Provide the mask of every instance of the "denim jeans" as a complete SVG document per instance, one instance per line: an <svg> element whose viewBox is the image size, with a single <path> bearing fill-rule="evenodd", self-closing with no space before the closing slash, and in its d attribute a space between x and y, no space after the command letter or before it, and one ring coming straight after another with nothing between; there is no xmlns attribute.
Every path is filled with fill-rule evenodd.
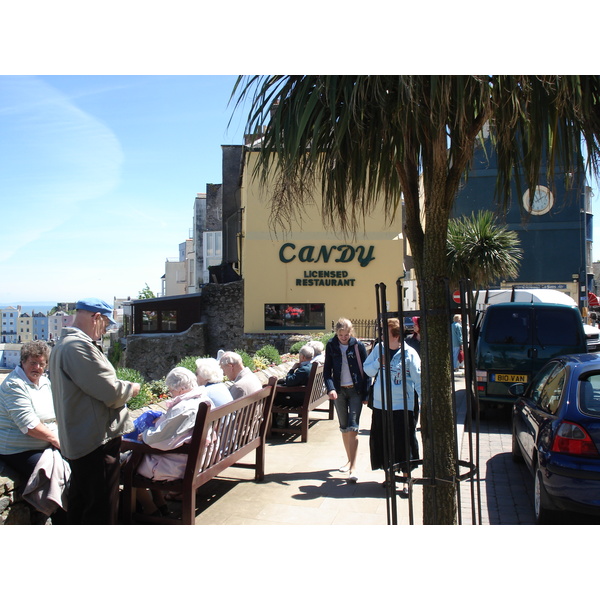
<svg viewBox="0 0 600 600"><path fill-rule="evenodd" d="M335 407L338 417L341 432L359 431L359 420L363 404L361 395L357 393L354 387L352 388L340 388L337 392L337 398L334 402Z"/></svg>

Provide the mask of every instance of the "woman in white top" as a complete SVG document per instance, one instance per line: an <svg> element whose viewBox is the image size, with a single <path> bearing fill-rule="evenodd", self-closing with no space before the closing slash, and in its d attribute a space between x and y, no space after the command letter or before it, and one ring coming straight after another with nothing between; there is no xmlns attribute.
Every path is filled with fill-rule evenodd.
<svg viewBox="0 0 600 600"><path fill-rule="evenodd" d="M44 450L50 447L60 448L50 382L45 373L48 363L50 348L45 342L39 340L25 343L22 347L20 364L9 374L0 387L0 459L23 477L23 483L27 482Z"/></svg>
<svg viewBox="0 0 600 600"><path fill-rule="evenodd" d="M336 334L326 345L323 375L329 398L333 400L338 417L344 445L347 457L347 463L338 470L342 472L348 472L348 479L353 482L358 481L355 470L358 445L358 436L359 422L362 406L367 400L368 379L364 374L362 366L367 356L365 346L353 336L353 325L348 319L340 318L335 326Z"/></svg>

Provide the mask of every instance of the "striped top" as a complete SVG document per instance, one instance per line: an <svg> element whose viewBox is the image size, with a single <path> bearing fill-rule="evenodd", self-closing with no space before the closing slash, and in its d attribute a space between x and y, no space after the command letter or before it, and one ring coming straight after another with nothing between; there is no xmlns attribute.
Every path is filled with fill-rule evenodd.
<svg viewBox="0 0 600 600"><path fill-rule="evenodd" d="M51 445L47 442L27 435L27 431L35 427L41 422L57 434L56 420L51 390L50 381L46 376L42 376L37 386L30 381L21 367L17 366L6 378L0 387L0 454L13 454L29 450L44 449Z"/></svg>

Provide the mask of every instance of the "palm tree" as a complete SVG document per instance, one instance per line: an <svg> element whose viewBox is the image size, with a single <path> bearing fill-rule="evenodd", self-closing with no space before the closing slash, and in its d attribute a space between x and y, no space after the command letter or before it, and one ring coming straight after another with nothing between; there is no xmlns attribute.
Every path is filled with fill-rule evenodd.
<svg viewBox="0 0 600 600"><path fill-rule="evenodd" d="M255 175L266 181L273 177L278 181L272 199L274 223L288 226L316 185L320 192L325 223L349 233L358 229L363 218L379 203L392 215L404 199L407 237L413 253L426 334L422 350L424 365L422 428L424 447L424 476L437 484L424 487L424 523L456 524L455 469L455 435L452 408L449 344L449 310L445 295L445 280L448 274L447 239L449 215L461 180L473 158L475 140L489 123L491 140L498 157L497 197L507 204L513 179L519 192L522 183L533 189L537 184L539 170L546 161L550 181L556 168L573 173L583 166L581 139L585 139L588 162L597 173L600 127L600 76L346 76L328 75L324 76L240 76L233 92L238 107L250 99L247 134L264 133Z"/></svg>
<svg viewBox="0 0 600 600"><path fill-rule="evenodd" d="M470 279L475 293L500 279L514 279L518 276L519 265L523 255L517 233L497 223L497 218L491 211L483 210L476 214L450 219L448 226L448 274L452 283L457 283L461 279Z"/></svg>

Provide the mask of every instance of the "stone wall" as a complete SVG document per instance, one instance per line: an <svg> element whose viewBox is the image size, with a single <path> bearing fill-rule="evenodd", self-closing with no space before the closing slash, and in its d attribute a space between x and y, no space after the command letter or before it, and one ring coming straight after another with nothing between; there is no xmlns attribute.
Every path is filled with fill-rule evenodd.
<svg viewBox="0 0 600 600"><path fill-rule="evenodd" d="M164 334L144 334L128 336L125 363L126 367L132 368L138 371L148 380L157 380L162 378L182 359L188 356L203 356L208 354L205 341L205 324L193 324L189 329L182 333Z"/></svg>
<svg viewBox="0 0 600 600"><path fill-rule="evenodd" d="M142 334L128 336L125 366L135 369L150 380L160 379L183 358L187 356L209 356L216 357L219 350L243 350L252 355L265 345L272 345L282 354L289 353L291 346L299 341L308 341L311 336L280 331L267 333L243 334L243 315L244 281L237 281L223 284L206 284L203 288L201 299L203 323L194 325L185 332L174 334Z"/></svg>
<svg viewBox="0 0 600 600"><path fill-rule="evenodd" d="M219 349L228 350L239 348L243 337L243 313L244 281L236 281L231 283L219 284L208 284L203 287L202 294L202 313L206 336L206 350L208 355L215 357Z"/></svg>
<svg viewBox="0 0 600 600"><path fill-rule="evenodd" d="M0 525L27 525L40 523L41 514L36 512L27 502L22 499L19 490L19 482L18 475L0 460Z"/></svg>

